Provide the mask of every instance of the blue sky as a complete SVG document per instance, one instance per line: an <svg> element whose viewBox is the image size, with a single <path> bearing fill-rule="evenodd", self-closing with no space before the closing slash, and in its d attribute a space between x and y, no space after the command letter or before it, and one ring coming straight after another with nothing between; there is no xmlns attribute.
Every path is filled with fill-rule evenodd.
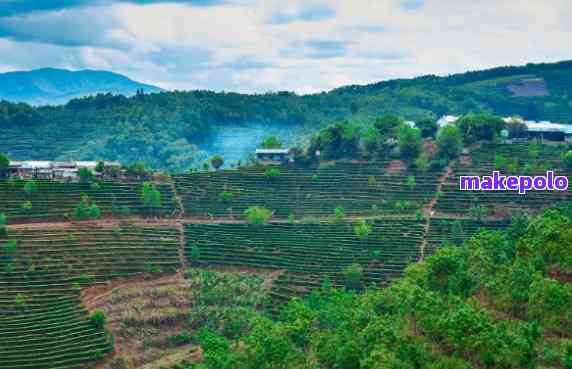
<svg viewBox="0 0 572 369"><path fill-rule="evenodd" d="M207 89L246 92L292 90L301 93L321 91L348 84L360 84L427 74L446 74L503 65L572 59L572 3L567 0L310 0L0 0L0 72L48 67L109 70L125 74L134 79L170 89Z"/></svg>

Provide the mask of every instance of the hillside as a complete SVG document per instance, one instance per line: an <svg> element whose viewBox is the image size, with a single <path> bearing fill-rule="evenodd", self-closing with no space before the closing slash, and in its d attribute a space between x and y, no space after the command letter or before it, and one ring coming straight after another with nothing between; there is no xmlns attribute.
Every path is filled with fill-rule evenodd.
<svg viewBox="0 0 572 369"><path fill-rule="evenodd" d="M0 344L0 369L77 369L87 367L118 369L237 369L248 368L321 369L452 368L475 369L569 368L572 361L571 271L570 192L460 192L454 187L459 174L483 174L510 164L512 174L541 173L548 167L570 178L570 162L565 160L566 145L482 142L468 147L467 155L449 160L444 167L409 168L398 160L342 160L274 167L255 166L146 178L154 184L133 177L113 180L92 178L79 183L32 180L0 179ZM250 215L254 206L270 208L269 219ZM156 189L155 201L149 203L144 187Z"/></svg>
<svg viewBox="0 0 572 369"><path fill-rule="evenodd" d="M0 124L3 134L0 138L0 152L5 152L15 159L100 159L119 160L126 164L143 159L150 167L178 172L201 166L206 158L216 153L244 162L248 151L256 147L256 140L265 129L291 143L305 139L307 135L332 122L349 119L363 127L369 125L383 113L393 113L406 119L416 120L431 115L454 114L458 115L473 112L488 112L503 116L520 115L528 119L543 119L567 123L572 122L572 61L550 64L533 64L517 67L504 67L443 77L428 76L405 80L392 80L364 86L349 86L317 94L301 95L285 92L251 95L203 91L173 92L140 95L131 97L104 95L73 100L63 106L34 108L20 104L0 103ZM235 140L219 133L229 128L238 129ZM241 147L240 153L235 151L237 145Z"/></svg>
<svg viewBox="0 0 572 369"><path fill-rule="evenodd" d="M64 104L75 98L103 93L121 94L127 96L135 95L138 89L142 89L147 92L161 92L160 88L134 81L122 75L105 71L86 70L74 71L50 68L36 69L38 70L9 72L0 74L0 100L5 100L13 102L22 102L34 105L51 105Z"/></svg>

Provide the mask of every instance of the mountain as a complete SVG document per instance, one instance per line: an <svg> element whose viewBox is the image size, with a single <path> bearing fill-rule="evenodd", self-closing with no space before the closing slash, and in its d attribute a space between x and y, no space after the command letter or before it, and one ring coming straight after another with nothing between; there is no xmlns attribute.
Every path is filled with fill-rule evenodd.
<svg viewBox="0 0 572 369"><path fill-rule="evenodd" d="M0 99L16 102L25 102L32 105L63 104L74 98L101 93L110 93L130 96L134 95L138 89L142 89L146 92L159 92L163 90L154 86L140 83L132 80L122 75L105 71L86 70L76 71L50 68L36 69L38 70L10 72L0 74Z"/></svg>
<svg viewBox="0 0 572 369"><path fill-rule="evenodd" d="M496 68L444 76L424 76L411 79L397 79L360 86L346 86L327 92L306 95L284 92L260 94L218 93L210 91L180 91L138 94L131 97L109 94L102 94L70 100L66 105L33 107L25 104L0 103L0 152L7 152L11 158L25 160L59 159L64 160L95 159L118 160L124 163L143 161L151 167L179 172L201 165L206 158L216 153L224 156L228 162L244 161L265 136L273 134L290 146L330 123L350 120L365 128L383 113L391 113L413 121L427 116L458 115L483 112L503 116L519 115L527 119L572 123L572 60L556 63L532 64Z"/></svg>

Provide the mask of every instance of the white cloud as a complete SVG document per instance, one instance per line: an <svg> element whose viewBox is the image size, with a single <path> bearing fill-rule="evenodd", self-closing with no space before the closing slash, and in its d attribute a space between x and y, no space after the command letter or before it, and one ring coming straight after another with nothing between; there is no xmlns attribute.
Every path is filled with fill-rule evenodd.
<svg viewBox="0 0 572 369"><path fill-rule="evenodd" d="M18 17L0 17L0 53L7 56L0 61L0 70L5 70L51 66L77 69L86 68L110 69L144 82L155 83L167 88L232 90L244 92L262 92L270 90L294 90L298 92L310 92L333 88L343 84L376 82L381 79L413 76L427 73L446 74L501 65L572 59L570 45L572 8L567 0L552 0L548 2L501 0L462 1L454 0L393 0L383 1L361 0L302 0L280 1L230 0L205 6L194 6L186 2L137 5L137 1L126 3L108 2L104 5L31 13Z"/></svg>

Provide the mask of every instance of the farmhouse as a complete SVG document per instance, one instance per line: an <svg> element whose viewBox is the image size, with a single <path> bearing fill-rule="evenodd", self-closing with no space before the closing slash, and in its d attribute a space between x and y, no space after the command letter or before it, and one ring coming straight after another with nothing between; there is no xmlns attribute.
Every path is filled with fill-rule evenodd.
<svg viewBox="0 0 572 369"><path fill-rule="evenodd" d="M283 164L294 161L292 155L289 149L257 149L255 152L255 156L258 163L265 165L272 164Z"/></svg>
<svg viewBox="0 0 572 369"><path fill-rule="evenodd" d="M77 180L79 177L79 170L83 168L90 170L96 177L103 174L95 172L98 162L92 161L32 161L10 161L9 172L10 176L22 178L52 179L67 180ZM120 162L104 162L104 173L108 173L112 170L121 168Z"/></svg>

